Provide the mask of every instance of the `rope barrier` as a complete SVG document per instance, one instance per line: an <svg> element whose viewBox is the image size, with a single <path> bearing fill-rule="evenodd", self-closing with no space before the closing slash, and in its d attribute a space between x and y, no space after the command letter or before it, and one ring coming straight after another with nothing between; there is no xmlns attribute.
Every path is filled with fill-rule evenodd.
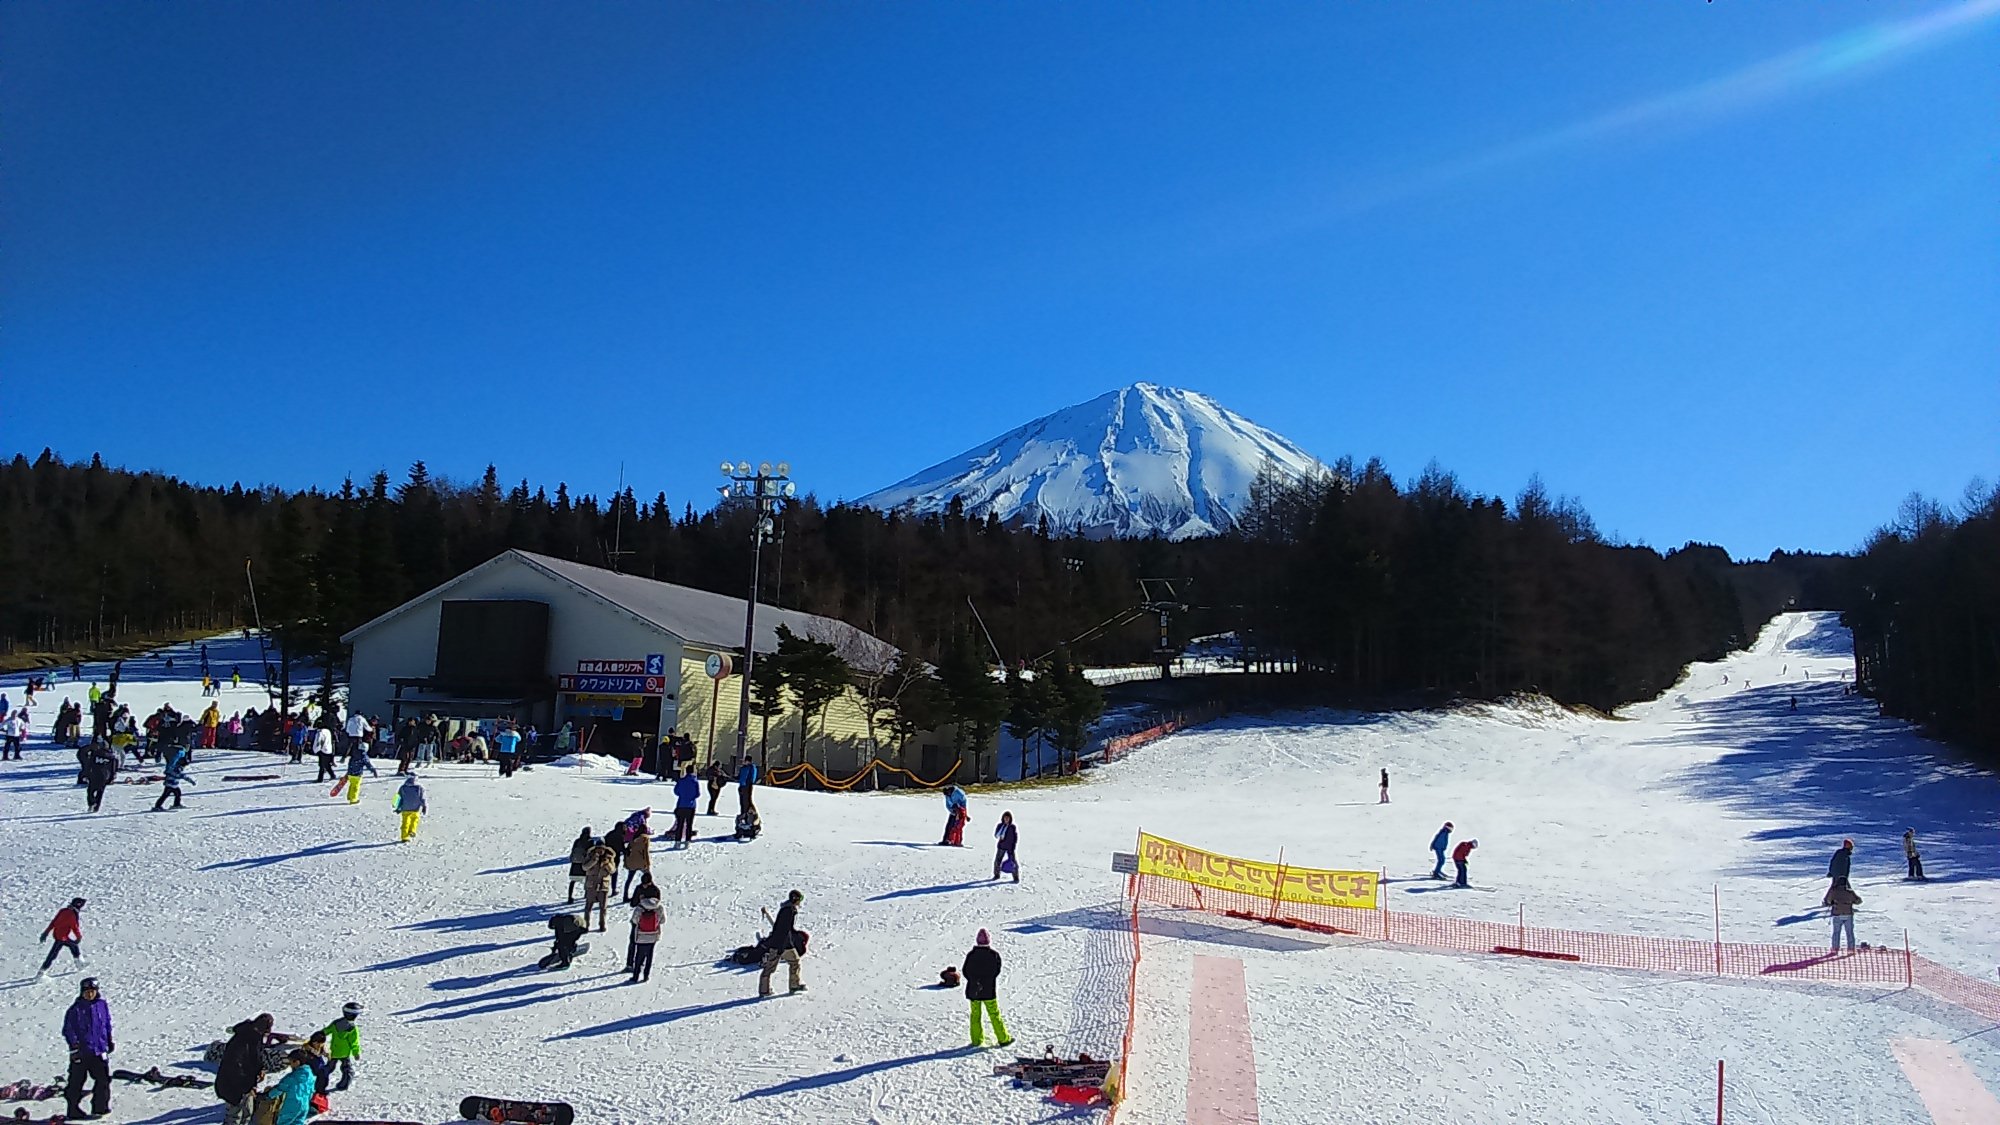
<svg viewBox="0 0 2000 1125"><path fill-rule="evenodd" d="M925 780L912 771L878 759L872 759L851 777L835 780L809 763L771 769L767 774L768 783L777 786L787 786L809 776L829 791L844 792L858 785L875 770L885 770L906 776L916 788L937 789L949 783L963 765L963 760L955 760L947 771L935 780Z"/></svg>

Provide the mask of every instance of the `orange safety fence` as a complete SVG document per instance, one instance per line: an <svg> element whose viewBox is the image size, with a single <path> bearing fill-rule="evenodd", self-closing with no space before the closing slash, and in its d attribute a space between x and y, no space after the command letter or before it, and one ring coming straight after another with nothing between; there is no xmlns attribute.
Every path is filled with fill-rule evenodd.
<svg viewBox="0 0 2000 1125"><path fill-rule="evenodd" d="M1114 1061L1113 1078L1106 1080L1112 1095L1112 1103L1106 1118L1106 1125L1114 1124L1119 1109L1132 1087L1131 1082L1133 1052L1132 1048L1137 1014L1137 996L1141 950L1139 916L1141 897L1136 886L1139 875L1128 876L1126 897L1129 905L1127 917L1131 944L1126 999L1126 1016L1118 1058Z"/></svg>
<svg viewBox="0 0 2000 1125"><path fill-rule="evenodd" d="M963 764L962 760L954 761L949 769L936 780L926 781L913 772L878 759L872 759L851 777L835 780L808 763L771 769L766 774L767 784L783 787L790 785L807 776L811 777L826 789L833 791L845 791L856 786L878 769L886 770L907 776L913 785L920 788L937 788L947 784Z"/></svg>
<svg viewBox="0 0 2000 1125"><path fill-rule="evenodd" d="M1131 751L1184 729L1211 721L1226 711L1222 704L1210 704L1192 710L1180 713L1150 726L1112 736L1104 740L1097 755L1103 762L1115 761Z"/></svg>

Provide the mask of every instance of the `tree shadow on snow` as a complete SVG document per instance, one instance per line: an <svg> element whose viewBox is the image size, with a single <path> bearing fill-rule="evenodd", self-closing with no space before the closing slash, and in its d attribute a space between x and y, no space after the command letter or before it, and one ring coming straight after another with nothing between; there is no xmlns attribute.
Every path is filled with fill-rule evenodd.
<svg viewBox="0 0 2000 1125"><path fill-rule="evenodd" d="M738 1096L737 1101L776 1096L835 1085L871 1074L915 1064L969 1056L979 1052L978 1048L956 1047L858 1065L841 1070L801 1077L747 1092Z"/></svg>
<svg viewBox="0 0 2000 1125"><path fill-rule="evenodd" d="M766 998L748 996L707 1004L643 1013L602 1024L576 1030L545 1038L546 1042L605 1036L676 1021L762 1002Z"/></svg>
<svg viewBox="0 0 2000 1125"><path fill-rule="evenodd" d="M425 952L346 971L348 975L376 971L389 971L426 966L459 957L520 947L542 945L553 940L538 937L505 943L486 942Z"/></svg>
<svg viewBox="0 0 2000 1125"><path fill-rule="evenodd" d="M1000 885L995 880L979 880L958 883L909 888L873 896L866 900L872 902L965 890Z"/></svg>
<svg viewBox="0 0 2000 1125"><path fill-rule="evenodd" d="M362 843L352 840L347 840L307 847L293 852L219 862L203 866L198 870L207 871L238 869L252 869L300 859L304 859L397 845L392 841L381 841Z"/></svg>
<svg viewBox="0 0 2000 1125"><path fill-rule="evenodd" d="M1996 878L1984 857L2000 824L2000 778L1960 758L1948 745L1925 739L1900 721L1877 717L1872 700L1842 694L1840 682L1815 680L1758 687L1694 706L1691 718L1654 744L1694 744L1727 748L1715 761L1687 769L1670 782L1686 792L1758 819L1786 821L1787 826L1756 833L1750 838L1765 845L1730 874L1786 879L1823 875L1829 857L1845 836L1857 840L1854 876L1902 875L1901 833L1913 826L1927 867L1942 869L1941 877L1969 881Z"/></svg>
<svg viewBox="0 0 2000 1125"><path fill-rule="evenodd" d="M526 924L544 924L553 913L549 906L531 905L462 916L431 919L404 925L398 929L437 932L461 932Z"/></svg>

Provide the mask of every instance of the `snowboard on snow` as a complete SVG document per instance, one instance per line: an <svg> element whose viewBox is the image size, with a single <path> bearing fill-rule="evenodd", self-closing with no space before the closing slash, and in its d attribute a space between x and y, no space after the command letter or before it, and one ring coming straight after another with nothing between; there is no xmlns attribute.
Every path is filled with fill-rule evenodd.
<svg viewBox="0 0 2000 1125"><path fill-rule="evenodd" d="M13 1122L29 1125L65 1125L67 1119L65 1115L57 1114L47 1118L38 1119L31 1116L25 1108L17 1108L11 1118Z"/></svg>
<svg viewBox="0 0 2000 1125"><path fill-rule="evenodd" d="M280 779L280 775L224 775L220 780L228 782L260 781Z"/></svg>
<svg viewBox="0 0 2000 1125"><path fill-rule="evenodd" d="M1066 1059L1047 1054L1040 1057L1017 1057L1015 1062L995 1065L995 1074L1013 1077L1018 1084L1038 1088L1052 1088L1058 1086L1101 1086L1108 1076L1110 1062L1081 1054L1076 1059Z"/></svg>
<svg viewBox="0 0 2000 1125"><path fill-rule="evenodd" d="M460 1115L467 1120L483 1119L494 1122L519 1122L534 1125L573 1125L575 1111L567 1103L508 1100L467 1095L460 1103Z"/></svg>
<svg viewBox="0 0 2000 1125"><path fill-rule="evenodd" d="M546 955L537 962L539 968L545 971L563 971L571 966L557 964L554 952ZM580 942L571 953L571 962L589 950L589 942Z"/></svg>
<svg viewBox="0 0 2000 1125"><path fill-rule="evenodd" d="M111 1078L129 1082L141 1082L150 1083L162 1088L176 1087L183 1088L207 1088L213 1085L212 1081L193 1074L166 1074L157 1067L153 1067L143 1073L125 1069L112 1070Z"/></svg>
<svg viewBox="0 0 2000 1125"><path fill-rule="evenodd" d="M66 1077L58 1077L54 1083L45 1085L26 1079L0 1086L0 1098L11 1100L45 1100L61 1094Z"/></svg>

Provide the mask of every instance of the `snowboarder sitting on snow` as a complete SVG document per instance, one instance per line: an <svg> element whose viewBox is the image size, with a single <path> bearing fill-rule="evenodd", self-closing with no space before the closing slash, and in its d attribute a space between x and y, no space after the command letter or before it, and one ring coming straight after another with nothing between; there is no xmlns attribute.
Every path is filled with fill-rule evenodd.
<svg viewBox="0 0 2000 1125"><path fill-rule="evenodd" d="M264 1076L263 1050L266 1036L273 1030L274 1018L267 1013L235 1025L218 1064L214 1088L216 1095L228 1106L223 1125L249 1125L253 1118L256 1091Z"/></svg>
<svg viewBox="0 0 2000 1125"><path fill-rule="evenodd" d="M1479 844L1475 838L1461 843L1452 851L1452 859L1456 868L1456 876L1455 887L1468 887L1468 865L1470 856Z"/></svg>
<svg viewBox="0 0 2000 1125"><path fill-rule="evenodd" d="M1018 833L1010 811L1004 811L995 829L996 849L992 879L998 880L1003 872L1012 874L1012 882L1020 883L1019 865L1015 854L1018 841Z"/></svg>
<svg viewBox="0 0 2000 1125"><path fill-rule="evenodd" d="M1922 867L1920 854L1915 841L1914 828L1908 828L1903 836L1903 840L1908 868L1907 879L1914 881L1928 881Z"/></svg>
<svg viewBox="0 0 2000 1125"><path fill-rule="evenodd" d="M340 1072L339 1082L332 1089L337 1092L347 1090L352 1083L354 1066L361 1059L357 1019L364 1009L357 1001L343 1005L341 1016L321 1031L329 1037L330 1045L329 1057Z"/></svg>
<svg viewBox="0 0 2000 1125"><path fill-rule="evenodd" d="M761 833L761 818L753 807L737 814L734 823L734 838L738 840L753 840Z"/></svg>
<svg viewBox="0 0 2000 1125"><path fill-rule="evenodd" d="M774 919L767 909L763 914L772 925L771 933L764 939L759 982L759 996L773 996L772 977L779 963L783 961L788 966L790 992L804 991L806 986L801 977L800 957L805 935L796 929L796 914L804 899L803 892L791 890Z"/></svg>
<svg viewBox="0 0 2000 1125"><path fill-rule="evenodd" d="M1002 967L1002 958L992 947L988 931L982 929L977 932L973 949L968 953L962 967L966 995L970 1005L970 1045L975 1048L983 1046L981 1011L983 1007L997 1040L997 1045L1003 1048L1012 1044L1013 1040L1006 1028L997 1005L997 979Z"/></svg>
<svg viewBox="0 0 2000 1125"><path fill-rule="evenodd" d="M589 851L584 866L585 878L584 917L586 921L593 904L598 909L598 932L605 932L609 896L618 868L618 853L605 844L596 844Z"/></svg>
<svg viewBox="0 0 2000 1125"><path fill-rule="evenodd" d="M1832 881L1832 886L1847 886L1849 881L1854 843L1851 839L1844 839L1842 844L1831 857L1827 874Z"/></svg>
<svg viewBox="0 0 2000 1125"><path fill-rule="evenodd" d="M1855 949L1854 907L1863 901L1846 881L1842 880L1832 885L1823 898L1822 905L1829 907L1832 918L1832 950L1838 953L1842 931L1846 933L1849 951Z"/></svg>
<svg viewBox="0 0 2000 1125"><path fill-rule="evenodd" d="M578 951L578 945L583 935L588 932L587 920L583 915L557 914L548 920L548 925L555 935L552 951L538 962L541 969L568 968Z"/></svg>
<svg viewBox="0 0 2000 1125"><path fill-rule="evenodd" d="M1436 859L1431 878L1441 880L1446 878L1443 871L1451 834L1454 827L1448 820L1434 836L1430 845Z"/></svg>

